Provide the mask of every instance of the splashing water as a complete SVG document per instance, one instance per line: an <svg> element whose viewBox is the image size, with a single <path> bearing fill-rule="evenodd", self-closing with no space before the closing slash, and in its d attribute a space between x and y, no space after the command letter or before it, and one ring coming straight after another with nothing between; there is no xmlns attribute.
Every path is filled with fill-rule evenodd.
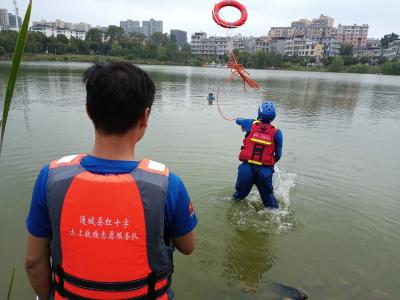
<svg viewBox="0 0 400 300"><path fill-rule="evenodd" d="M288 172L282 171L277 167L275 167L274 182L274 193L280 204L280 208L276 210L267 209L263 205L258 192L255 186L247 198L234 204L228 212L228 220L236 225L253 228L253 229L268 235L284 234L294 230L295 226L299 223L291 206L290 192L300 181L297 174Z"/></svg>

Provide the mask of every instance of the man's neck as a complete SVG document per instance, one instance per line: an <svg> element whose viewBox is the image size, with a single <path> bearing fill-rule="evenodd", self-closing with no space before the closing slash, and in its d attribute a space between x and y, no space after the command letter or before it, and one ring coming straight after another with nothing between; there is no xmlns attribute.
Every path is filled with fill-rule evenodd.
<svg viewBox="0 0 400 300"><path fill-rule="evenodd" d="M137 139L136 140L133 134L119 135L107 135L99 134L97 131L95 137L95 143L91 155L100 158L111 160L117 160L134 161L134 152Z"/></svg>

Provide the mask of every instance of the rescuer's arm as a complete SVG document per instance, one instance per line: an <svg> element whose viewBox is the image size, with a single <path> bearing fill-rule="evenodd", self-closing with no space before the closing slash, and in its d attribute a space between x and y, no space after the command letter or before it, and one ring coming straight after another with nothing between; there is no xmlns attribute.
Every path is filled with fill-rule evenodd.
<svg viewBox="0 0 400 300"><path fill-rule="evenodd" d="M28 233L27 242L27 246L25 262L25 268L30 282L32 287L40 299L49 299L50 292L51 288L51 279L50 256L50 252L49 248L50 240L49 238L38 238Z"/></svg>
<svg viewBox="0 0 400 300"><path fill-rule="evenodd" d="M283 136L281 131L282 130L278 129L277 133L275 136L274 143L275 141L275 161L277 162L281 159L282 155L283 140Z"/></svg>
<svg viewBox="0 0 400 300"><path fill-rule="evenodd" d="M252 126L254 121L253 119L249 119L237 118L236 120L236 124L240 125L242 129L242 131L245 131L247 135L249 132L250 134L251 128Z"/></svg>
<svg viewBox="0 0 400 300"><path fill-rule="evenodd" d="M166 209L167 227L171 236L173 239L176 249L185 255L189 255L194 251L196 244L196 238L194 230L198 222L196 214L185 186L181 179L173 173L170 173L169 179L169 183L166 202Z"/></svg>
<svg viewBox="0 0 400 300"><path fill-rule="evenodd" d="M196 237L195 235L194 230L181 237L175 237L174 240L175 246L181 253L185 255L189 255L195 250L196 242Z"/></svg>
<svg viewBox="0 0 400 300"><path fill-rule="evenodd" d="M50 241L52 234L50 219L47 206L47 188L48 166L42 167L42 169L36 181L32 196L31 207L26 222L28 231L26 256L25 261L25 267L30 282L34 290L41 299L48 299L51 287L50 253L49 248Z"/></svg>

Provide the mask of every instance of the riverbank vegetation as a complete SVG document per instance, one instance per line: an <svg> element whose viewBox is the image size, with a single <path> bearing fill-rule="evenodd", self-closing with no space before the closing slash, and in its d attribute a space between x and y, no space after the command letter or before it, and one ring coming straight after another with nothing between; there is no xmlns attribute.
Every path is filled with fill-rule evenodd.
<svg viewBox="0 0 400 300"><path fill-rule="evenodd" d="M24 59L32 61L59 61L92 62L110 60L124 60L131 61L137 64L157 64L201 66L213 62L213 58L201 57L192 58L191 51L189 44L179 49L176 45L175 37L167 34L156 33L148 40L144 35L136 33L126 35L120 27L110 26L108 30L104 35L99 29L89 29L85 41L74 38L68 39L62 35L48 38L40 32L29 32ZM340 56L324 58L317 62L313 57L284 56L270 52L258 51L251 53L243 51L238 51L238 59L246 68L265 69L280 69L298 71L343 72L365 74L377 74L400 75L400 61L388 61L383 57L372 59L365 57L357 58L352 55L353 51L352 47L344 45L341 50ZM1 31L0 36L0 58L7 59L11 57L14 50L17 33L12 31ZM222 62L227 62L229 57L225 56Z"/></svg>

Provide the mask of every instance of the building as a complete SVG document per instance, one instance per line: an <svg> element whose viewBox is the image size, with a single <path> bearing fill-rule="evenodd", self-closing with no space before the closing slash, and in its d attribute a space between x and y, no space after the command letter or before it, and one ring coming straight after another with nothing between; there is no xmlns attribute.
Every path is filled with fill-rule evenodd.
<svg viewBox="0 0 400 300"><path fill-rule="evenodd" d="M277 54L284 55L285 51L286 43L286 39L281 37L275 37L277 38L273 38L269 43L269 45L268 50L273 53Z"/></svg>
<svg viewBox="0 0 400 300"><path fill-rule="evenodd" d="M141 29L140 22L141 21L134 21L129 19L125 21L120 21L120 26L127 34L132 33L139 33Z"/></svg>
<svg viewBox="0 0 400 300"><path fill-rule="evenodd" d="M223 37L215 36L207 37L207 34L203 32L196 32L191 37L191 44L192 56L195 58L201 56L210 58L216 60L221 60L233 50L236 49L241 51L250 52L254 52L259 49L257 46L260 47L261 38L245 37L239 34L235 36L231 37Z"/></svg>
<svg viewBox="0 0 400 300"><path fill-rule="evenodd" d="M270 44L266 37L255 38L256 46L255 51L259 51L268 52Z"/></svg>
<svg viewBox="0 0 400 300"><path fill-rule="evenodd" d="M187 32L185 31L174 29L170 31L170 37L175 36L176 42L176 44L178 48L183 48L186 44L187 46Z"/></svg>
<svg viewBox="0 0 400 300"><path fill-rule="evenodd" d="M70 39L73 37L81 40L85 40L86 36L86 32L84 31L79 31L63 28L54 28L47 25L42 25L38 24L40 25L35 25L31 27L30 26L30 31L35 32L39 32L43 33L46 37L56 37L59 35L63 35Z"/></svg>
<svg viewBox="0 0 400 300"><path fill-rule="evenodd" d="M57 20L53 22L49 22L46 20L36 21L32 22L32 27L38 26L53 28L58 29L62 29L75 31L79 31L87 32L92 27L91 25L84 22L76 23L66 22L62 20L58 19Z"/></svg>
<svg viewBox="0 0 400 300"><path fill-rule="evenodd" d="M147 37L149 38L150 37L155 33L162 33L163 31L163 21L159 21L152 19L148 20L150 21L142 21L142 25L141 32L142 33Z"/></svg>
<svg viewBox="0 0 400 300"><path fill-rule="evenodd" d="M343 25L339 24L337 31L337 39L339 43L344 44L349 44L353 45L353 49L367 49L368 36L369 26L368 24L359 25L353 24L355 25Z"/></svg>
<svg viewBox="0 0 400 300"><path fill-rule="evenodd" d="M324 47L324 57L333 57L339 55L340 55L341 44L338 42L336 38L332 37L333 38L326 38L322 40L322 43Z"/></svg>
<svg viewBox="0 0 400 300"><path fill-rule="evenodd" d="M8 11L9 10L0 8L0 29L3 30L8 30L9 28L9 18Z"/></svg>
<svg viewBox="0 0 400 300"><path fill-rule="evenodd" d="M90 30L93 27L89 24L84 22L79 22L81 23L73 23L71 29L77 31L82 31L86 32Z"/></svg>
<svg viewBox="0 0 400 300"><path fill-rule="evenodd" d="M272 27L269 32L268 35L268 40L271 40L275 38L290 38L294 37L296 30L296 28L288 27Z"/></svg>
<svg viewBox="0 0 400 300"><path fill-rule="evenodd" d="M294 37L292 38L286 39L285 44L285 48L284 55L289 56L315 57L315 48L318 43L314 40L304 37Z"/></svg>
<svg viewBox="0 0 400 300"><path fill-rule="evenodd" d="M21 28L22 22L22 21L21 17L18 17L18 27L17 24L17 17L11 13L8 13L9 25L9 29L12 30L17 30L17 28Z"/></svg>
<svg viewBox="0 0 400 300"><path fill-rule="evenodd" d="M290 38L303 36L307 38L316 39L321 39L328 38L332 37L335 31L334 26L334 18L328 16L320 15L320 17L311 20L305 19L301 19L296 21L292 21L290 27L272 27L268 34L268 38L270 41L275 38Z"/></svg>
<svg viewBox="0 0 400 300"><path fill-rule="evenodd" d="M387 49L383 49L383 57L384 57L389 60L399 60L400 58L400 39L397 39L390 43Z"/></svg>

